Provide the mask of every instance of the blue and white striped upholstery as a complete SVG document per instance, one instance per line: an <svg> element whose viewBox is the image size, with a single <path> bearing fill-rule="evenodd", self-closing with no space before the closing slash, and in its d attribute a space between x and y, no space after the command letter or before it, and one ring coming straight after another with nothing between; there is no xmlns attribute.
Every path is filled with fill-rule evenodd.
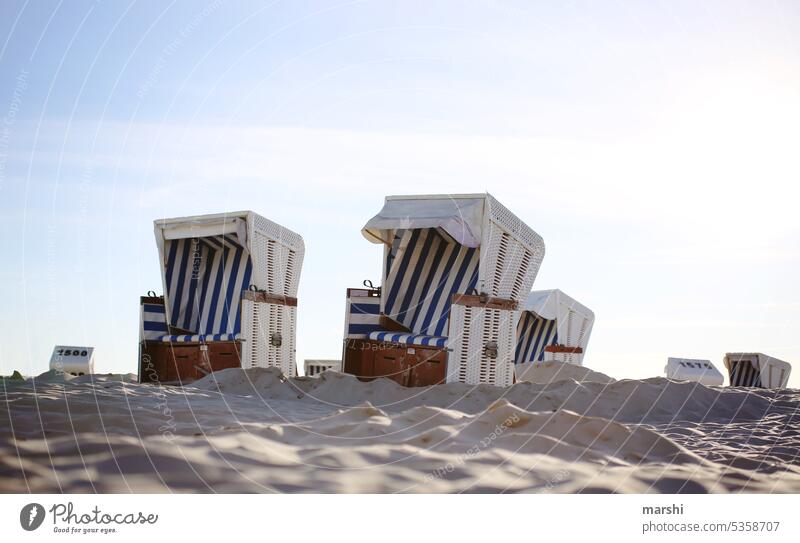
<svg viewBox="0 0 800 543"><path fill-rule="evenodd" d="M353 338L362 339L366 338L369 333L380 329L379 321L380 315L380 297L376 296L368 296L365 291L353 291L348 300L347 331L347 338Z"/></svg>
<svg viewBox="0 0 800 543"><path fill-rule="evenodd" d="M517 343L515 359L516 364L544 361L545 347L549 345L554 345L558 343L556 320L545 319L530 311L524 311L517 326Z"/></svg>
<svg viewBox="0 0 800 543"><path fill-rule="evenodd" d="M164 306L160 304L144 303L141 308L141 324L142 328L141 339L149 341L152 340L159 340L164 334L168 333Z"/></svg>
<svg viewBox="0 0 800 543"><path fill-rule="evenodd" d="M240 306L242 293L249 285L252 272L252 264L249 252L229 236L209 237L172 240L167 240L165 246L166 261L165 273L169 320L172 326L194 331L199 335L211 338L220 334L238 334L241 330L241 317Z"/></svg>
<svg viewBox="0 0 800 543"><path fill-rule="evenodd" d="M442 337L384 331L369 332L369 339L387 342L398 343L407 345L430 346L444 348L448 338Z"/></svg>
<svg viewBox="0 0 800 543"><path fill-rule="evenodd" d="M385 298L383 312L416 334L441 337L447 333L452 294L466 294L477 287L479 267L479 249L462 246L440 229L419 229L397 230L391 250L387 256L387 271L383 291Z"/></svg>
<svg viewBox="0 0 800 543"><path fill-rule="evenodd" d="M729 372L730 386L755 387L763 387L760 375L760 371L748 360L733 360Z"/></svg>
<svg viewBox="0 0 800 543"><path fill-rule="evenodd" d="M206 334L184 335L165 335L160 339L164 342L176 342L180 343L191 342L226 341L241 340L241 334L236 334Z"/></svg>

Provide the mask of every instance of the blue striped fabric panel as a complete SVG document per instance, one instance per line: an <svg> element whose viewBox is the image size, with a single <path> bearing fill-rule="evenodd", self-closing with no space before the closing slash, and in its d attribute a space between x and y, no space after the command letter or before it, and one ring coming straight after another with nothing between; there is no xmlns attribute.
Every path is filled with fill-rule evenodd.
<svg viewBox="0 0 800 543"><path fill-rule="evenodd" d="M731 386L753 387L757 387L761 388L763 386L760 377L760 371L748 360L738 360L731 363L731 368L729 377Z"/></svg>
<svg viewBox="0 0 800 543"><path fill-rule="evenodd" d="M545 319L529 311L524 311L520 319L517 328L517 343L515 359L516 363L540 362L544 360L545 346L557 344L558 338L556 320Z"/></svg>
<svg viewBox="0 0 800 543"><path fill-rule="evenodd" d="M141 324L143 331L142 338L145 340L159 340L162 336L168 332L166 321L165 309L163 305L159 304L150 304L146 303L142 305L142 315Z"/></svg>
<svg viewBox="0 0 800 543"><path fill-rule="evenodd" d="M237 333L241 332L241 314L240 309L242 292L249 287L252 274L252 264L249 252L237 244L229 236L203 239L216 248L209 272L207 285L203 290L203 295L199 297L199 305L201 312L199 331L204 334Z"/></svg>
<svg viewBox="0 0 800 543"><path fill-rule="evenodd" d="M387 342L398 343L409 345L445 347L447 337L440 337L415 334L402 333L387 331L376 331L369 334L369 339Z"/></svg>
<svg viewBox="0 0 800 543"><path fill-rule="evenodd" d="M391 251L387 258L388 272L384 284L385 305L384 313L405 326L416 334L441 337L447 333L452 294L466 294L477 286L479 267L479 249L462 246L436 229L420 229L398 230Z"/></svg>
<svg viewBox="0 0 800 543"><path fill-rule="evenodd" d="M229 236L220 236L195 239L167 240L165 248L167 254L166 279L170 320L173 326L195 331L206 335L239 333L241 329L240 305L242 292L249 286L252 270L252 264L249 253Z"/></svg>
<svg viewBox="0 0 800 543"><path fill-rule="evenodd" d="M347 325L347 338L366 338L369 333L379 329L380 305L381 298L374 296L352 296L348 301L349 311Z"/></svg>

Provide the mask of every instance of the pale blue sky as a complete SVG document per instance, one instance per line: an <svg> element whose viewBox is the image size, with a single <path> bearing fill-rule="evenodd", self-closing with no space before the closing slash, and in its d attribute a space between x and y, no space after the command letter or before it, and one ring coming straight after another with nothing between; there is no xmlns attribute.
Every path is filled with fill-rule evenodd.
<svg viewBox="0 0 800 543"><path fill-rule="evenodd" d="M0 371L44 372L55 342L96 345L99 371L135 372L139 295L161 286L151 223L155 218L250 208L304 235L308 249L300 289L298 359L340 356L345 288L379 276L379 249L359 236L360 226L380 209L384 194L491 192L545 237L548 252L534 288L560 288L592 308L598 316L585 364L619 378L661 375L667 356L709 358L720 366L725 350L759 350L800 365L800 223L797 213L800 135L800 10L794 2L334 2L0 2L0 298ZM790 382L800 386L800 366Z"/></svg>

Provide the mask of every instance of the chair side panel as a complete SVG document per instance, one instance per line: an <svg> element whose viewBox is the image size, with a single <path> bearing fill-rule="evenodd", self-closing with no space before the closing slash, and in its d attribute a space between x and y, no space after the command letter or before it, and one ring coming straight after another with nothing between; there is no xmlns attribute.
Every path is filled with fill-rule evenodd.
<svg viewBox="0 0 800 543"><path fill-rule="evenodd" d="M243 336L242 359L242 368L264 367L278 367L288 377L296 376L296 307L283 304L261 302L242 299L242 332Z"/></svg>
<svg viewBox="0 0 800 543"><path fill-rule="evenodd" d="M254 284L268 293L296 297L304 258L304 244L302 238L297 234L258 215L253 214L252 218L249 222L248 233L254 270L253 271Z"/></svg>
<svg viewBox="0 0 800 543"><path fill-rule="evenodd" d="M491 296L521 301L529 294L544 257L545 251L544 241L541 237L512 213L493 198L488 195L488 217L484 229L480 273L481 291Z"/></svg>
<svg viewBox="0 0 800 543"><path fill-rule="evenodd" d="M447 382L459 382L469 384L490 384L498 386L509 386L513 383L517 320L519 319L519 310L491 309L479 306L470 306L453 303L451 311L450 334L448 338L448 346L451 350L448 363ZM496 356L492 357L487 353L486 344L496 344Z"/></svg>
<svg viewBox="0 0 800 543"><path fill-rule="evenodd" d="M352 339L366 339L370 332L380 330L381 298L375 290L365 289L347 289L344 334L345 340Z"/></svg>

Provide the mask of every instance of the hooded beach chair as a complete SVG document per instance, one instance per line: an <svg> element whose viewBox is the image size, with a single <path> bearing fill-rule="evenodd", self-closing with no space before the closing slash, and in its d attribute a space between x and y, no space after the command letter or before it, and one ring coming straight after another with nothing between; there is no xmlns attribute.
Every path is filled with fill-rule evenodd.
<svg viewBox="0 0 800 543"><path fill-rule="evenodd" d="M188 382L227 367L278 367L287 376L296 376L295 347L296 297L304 253L303 240L299 235L250 211L156 220L155 235L159 256L164 296L158 297L151 293L140 300L140 382Z"/></svg>
<svg viewBox="0 0 800 543"><path fill-rule="evenodd" d="M515 359L518 374L524 370L526 364L554 361L582 365L595 318L592 311L560 290L555 289L530 292L522 308L521 314L517 327L517 338Z"/></svg>
<svg viewBox="0 0 800 543"><path fill-rule="evenodd" d="M724 378L722 374L713 364L710 360L669 357L665 370L665 376L670 379L682 381L691 381L710 386L719 386L723 384Z"/></svg>
<svg viewBox="0 0 800 543"><path fill-rule="evenodd" d="M383 245L382 284L379 288L365 281L366 288L348 289L345 320L344 371L363 378L388 377L407 386L419 386L444 382L487 383L504 386L512 383L519 307L529 292L544 256L543 239L489 194L470 195L387 196L383 209L364 226L362 233L367 240Z"/></svg>
<svg viewBox="0 0 800 543"><path fill-rule="evenodd" d="M786 388L791 371L791 364L761 353L727 353L723 361L729 375L730 386L769 388Z"/></svg>

